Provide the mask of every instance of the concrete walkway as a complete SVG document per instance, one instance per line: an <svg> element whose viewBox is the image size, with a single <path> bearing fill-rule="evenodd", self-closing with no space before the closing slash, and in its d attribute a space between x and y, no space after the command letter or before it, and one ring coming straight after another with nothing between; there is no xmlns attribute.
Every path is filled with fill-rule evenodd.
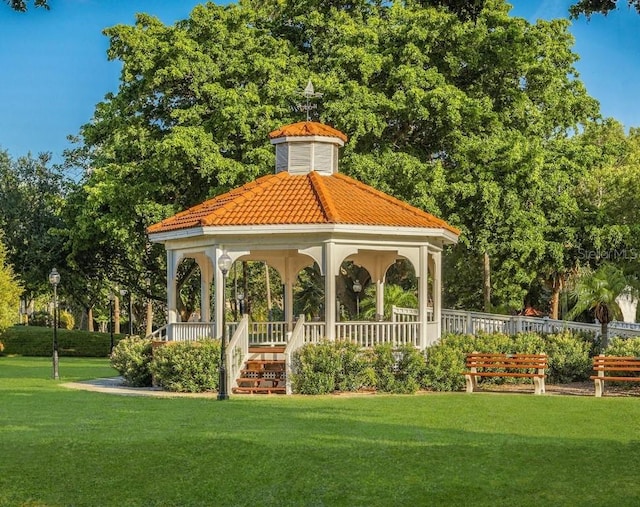
<svg viewBox="0 0 640 507"><path fill-rule="evenodd" d="M98 392L127 396L143 396L166 397L172 398L179 397L202 398L217 398L217 392L193 393L181 393L166 391L158 387L130 387L125 385L122 377L111 377L84 381L65 383L61 386L73 389Z"/></svg>

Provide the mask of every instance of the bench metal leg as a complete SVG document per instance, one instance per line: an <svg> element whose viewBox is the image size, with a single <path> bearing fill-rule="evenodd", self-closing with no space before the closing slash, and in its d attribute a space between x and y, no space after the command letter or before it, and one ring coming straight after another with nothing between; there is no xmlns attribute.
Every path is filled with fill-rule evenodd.
<svg viewBox="0 0 640 507"><path fill-rule="evenodd" d="M595 387L595 397L602 397L604 390L604 382L598 379L594 379Z"/></svg>
<svg viewBox="0 0 640 507"><path fill-rule="evenodd" d="M473 393L477 385L476 382L476 376L474 375L465 375L466 385L466 392L469 393Z"/></svg>

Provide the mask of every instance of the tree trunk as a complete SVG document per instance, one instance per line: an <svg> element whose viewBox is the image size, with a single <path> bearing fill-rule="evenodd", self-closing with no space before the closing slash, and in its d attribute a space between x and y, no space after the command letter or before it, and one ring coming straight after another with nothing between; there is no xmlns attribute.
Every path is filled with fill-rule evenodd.
<svg viewBox="0 0 640 507"><path fill-rule="evenodd" d="M601 353L604 353L606 349L608 346L608 322L605 321L601 323Z"/></svg>
<svg viewBox="0 0 640 507"><path fill-rule="evenodd" d="M90 306L87 310L87 328L89 332L94 332L93 306Z"/></svg>
<svg viewBox="0 0 640 507"><path fill-rule="evenodd" d="M491 277L490 258L487 252L483 252L483 300L484 312L491 313Z"/></svg>
<svg viewBox="0 0 640 507"><path fill-rule="evenodd" d="M559 315L559 310L560 294L563 287L562 280L558 279L554 279L552 286L552 292L550 304L550 318L557 320Z"/></svg>
<svg viewBox="0 0 640 507"><path fill-rule="evenodd" d="M116 297L115 295L113 305L114 303L114 333L116 334L120 334L120 299L117 295Z"/></svg>
<svg viewBox="0 0 640 507"><path fill-rule="evenodd" d="M152 334L153 330L153 310L152 301L148 299L147 303L146 314L146 325L145 336L148 336Z"/></svg>

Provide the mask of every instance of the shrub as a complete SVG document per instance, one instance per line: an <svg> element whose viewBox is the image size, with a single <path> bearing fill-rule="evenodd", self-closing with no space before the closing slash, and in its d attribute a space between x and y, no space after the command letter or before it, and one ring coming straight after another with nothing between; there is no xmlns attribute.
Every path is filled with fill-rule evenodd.
<svg viewBox="0 0 640 507"><path fill-rule="evenodd" d="M369 363L367 356L363 353L358 345L347 342L336 342L334 345L338 361L338 366L335 377L335 387L341 391L357 391L365 387L372 387L375 383L375 374Z"/></svg>
<svg viewBox="0 0 640 507"><path fill-rule="evenodd" d="M114 349L111 355L111 364L120 374L125 380L128 385L139 387L147 387L152 385L152 376L150 367L153 355L152 350L152 344L151 340L136 338L134 337L121 340Z"/></svg>
<svg viewBox="0 0 640 507"><path fill-rule="evenodd" d="M373 351L373 366L376 376L376 388L382 392L403 393L414 393L419 389L424 367L424 358L420 352L411 346L403 346L395 349L389 344L385 344L376 346Z"/></svg>
<svg viewBox="0 0 640 507"><path fill-rule="evenodd" d="M466 383L461 373L465 368L465 362L466 354L473 351L473 338L468 335L446 335L436 344L428 348L426 352L427 360L421 382L422 388L438 391L454 391L462 389Z"/></svg>
<svg viewBox="0 0 640 507"><path fill-rule="evenodd" d="M153 359L151 363L151 369L155 382L166 390L177 392L201 392L218 389L218 383L220 359L220 340L203 340L195 342L173 342L155 349Z"/></svg>
<svg viewBox="0 0 640 507"><path fill-rule="evenodd" d="M336 380L340 366L340 361L333 342L325 341L314 344L307 344L296 351L293 356L291 382L293 391L300 394L325 394L333 392L336 387Z"/></svg>
<svg viewBox="0 0 640 507"><path fill-rule="evenodd" d="M70 312L64 310L59 313L58 329L59 328L70 330L73 329L75 324L75 320L73 316Z"/></svg>
<svg viewBox="0 0 640 507"><path fill-rule="evenodd" d="M576 336L569 332L565 332L546 336L546 341L545 350L548 355L548 377L550 382L555 383L565 383L575 381L579 381L588 379L591 369L590 350L592 344Z"/></svg>
<svg viewBox="0 0 640 507"><path fill-rule="evenodd" d="M610 341L609 347L606 350L606 355L615 356L625 356L640 357L640 338L615 338Z"/></svg>

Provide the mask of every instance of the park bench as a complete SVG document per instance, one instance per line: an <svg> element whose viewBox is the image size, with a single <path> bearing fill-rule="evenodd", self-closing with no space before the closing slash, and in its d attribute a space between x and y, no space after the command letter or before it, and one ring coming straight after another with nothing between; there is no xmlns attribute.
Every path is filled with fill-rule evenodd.
<svg viewBox="0 0 640 507"><path fill-rule="evenodd" d="M527 378L533 379L535 394L541 394L545 392L545 370L547 366L547 354L515 354L481 353L474 352L466 355L466 364L468 371L463 372L466 380L466 391L470 393L476 389L479 377L504 377Z"/></svg>
<svg viewBox="0 0 640 507"><path fill-rule="evenodd" d="M636 382L640 382L640 376L627 376L632 372L640 373L640 358L625 356L612 356L598 355L593 358L593 369L598 374L590 377L595 382L595 396L600 397L604 394L604 381Z"/></svg>

